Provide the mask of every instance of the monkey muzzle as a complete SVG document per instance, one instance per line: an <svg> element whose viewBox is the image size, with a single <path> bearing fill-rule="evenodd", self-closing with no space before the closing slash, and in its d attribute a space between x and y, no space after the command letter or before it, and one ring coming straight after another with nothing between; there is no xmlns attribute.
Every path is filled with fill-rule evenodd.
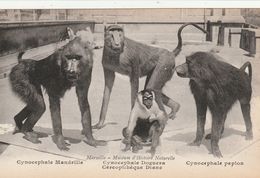
<svg viewBox="0 0 260 178"><path fill-rule="evenodd" d="M122 52L123 48L122 50L123 46L121 43L113 43L112 46L112 50L116 51L117 52Z"/></svg>
<svg viewBox="0 0 260 178"><path fill-rule="evenodd" d="M145 104L148 110L149 109L152 107L152 102L146 102L146 104Z"/></svg>
<svg viewBox="0 0 260 178"><path fill-rule="evenodd" d="M79 74L78 65L79 67L79 59L75 58L72 58L72 56L68 56L68 59L70 60L67 61L68 65L66 70L66 74L67 80L72 81L70 82L74 82L78 80Z"/></svg>
<svg viewBox="0 0 260 178"><path fill-rule="evenodd" d="M147 107L145 108L150 109L151 108L153 104L153 100L151 99L143 99L143 104Z"/></svg>
<svg viewBox="0 0 260 178"><path fill-rule="evenodd" d="M78 80L79 76L76 72L72 71L67 71L66 75L67 79L68 80L72 82L76 82Z"/></svg>
<svg viewBox="0 0 260 178"><path fill-rule="evenodd" d="M175 69L178 76L184 78L188 78L189 77L188 74L188 67L186 63L181 65L180 65L175 68L177 69Z"/></svg>

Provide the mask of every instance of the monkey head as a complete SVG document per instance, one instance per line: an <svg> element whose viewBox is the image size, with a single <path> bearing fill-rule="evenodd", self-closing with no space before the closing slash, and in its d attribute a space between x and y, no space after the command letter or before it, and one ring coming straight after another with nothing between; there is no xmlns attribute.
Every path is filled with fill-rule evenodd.
<svg viewBox="0 0 260 178"><path fill-rule="evenodd" d="M215 61L217 60L213 60L211 59L215 58L213 54L209 53L201 52L196 52L186 57L186 62L176 67L176 71L178 76L185 78L189 78L193 80L209 81L213 79L214 75L214 73L218 73L218 70L220 70L216 68Z"/></svg>
<svg viewBox="0 0 260 178"><path fill-rule="evenodd" d="M79 65L81 56L77 55L66 55L66 56L63 61L62 66L63 70L64 68L66 78L73 83L78 80L79 74Z"/></svg>
<svg viewBox="0 0 260 178"><path fill-rule="evenodd" d="M153 93L151 90L144 90L141 92L142 98L142 102L144 106L148 109L150 109L152 107L154 98Z"/></svg>
<svg viewBox="0 0 260 178"><path fill-rule="evenodd" d="M185 78L190 78L189 67L189 65L191 65L193 61L192 60L191 56L187 56L186 58L186 62L176 67L176 71L178 76Z"/></svg>
<svg viewBox="0 0 260 178"><path fill-rule="evenodd" d="M87 71L85 70L90 70L93 64L93 50L92 45L89 44L92 43L85 40L82 40L80 36L76 36L73 38L61 49L58 51L61 53L59 58L58 61L58 65L59 65L67 80L73 84L74 84L78 81L81 74L82 73Z"/></svg>
<svg viewBox="0 0 260 178"><path fill-rule="evenodd" d="M124 31L122 27L117 25L110 25L112 26L105 27L104 42L104 47L108 50L113 54L119 54L123 52L124 48Z"/></svg>

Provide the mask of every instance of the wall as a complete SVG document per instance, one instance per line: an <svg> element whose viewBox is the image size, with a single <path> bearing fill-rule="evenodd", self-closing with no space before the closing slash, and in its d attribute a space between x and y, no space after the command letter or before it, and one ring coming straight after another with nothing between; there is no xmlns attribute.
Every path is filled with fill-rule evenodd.
<svg viewBox="0 0 260 178"><path fill-rule="evenodd" d="M214 20L226 19L228 20L230 16L232 20L242 20L241 15L241 9L226 9L192 8L181 8L147 9L146 8L140 9L129 9L126 8L122 9L66 9L68 10L60 9L40 9L30 10L26 9L18 10L0 10L0 21L40 21L71 20L93 20L99 23L108 22L106 23L123 22L168 22L205 22L208 18L212 18Z"/></svg>
<svg viewBox="0 0 260 178"><path fill-rule="evenodd" d="M32 22L24 23L26 22L20 23L0 23L0 56L6 55L12 53L23 50L45 45L59 41L61 35L67 27L71 27L75 31L81 30L87 28L85 27L90 27L93 32L95 23L92 21L67 21L65 22Z"/></svg>
<svg viewBox="0 0 260 178"><path fill-rule="evenodd" d="M260 26L260 8L256 9L242 9L241 12L247 23L255 25Z"/></svg>

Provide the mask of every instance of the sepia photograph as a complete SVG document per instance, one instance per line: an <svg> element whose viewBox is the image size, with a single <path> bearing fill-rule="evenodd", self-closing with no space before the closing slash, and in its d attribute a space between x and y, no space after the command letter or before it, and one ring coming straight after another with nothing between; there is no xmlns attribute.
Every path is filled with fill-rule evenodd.
<svg viewBox="0 0 260 178"><path fill-rule="evenodd" d="M260 63L260 8L89 8L85 7L76 9L40 8L0 9L0 164L3 177L116 177L131 177L135 176L150 177L218 177L259 178L260 142Z"/></svg>

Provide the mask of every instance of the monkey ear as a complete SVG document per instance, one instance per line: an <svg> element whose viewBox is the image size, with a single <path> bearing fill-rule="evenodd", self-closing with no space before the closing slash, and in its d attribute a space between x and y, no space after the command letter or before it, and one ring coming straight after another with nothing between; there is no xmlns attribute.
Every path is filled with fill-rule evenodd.
<svg viewBox="0 0 260 178"><path fill-rule="evenodd" d="M61 66L62 61L62 57L63 57L61 53L60 49L55 53L57 54L53 57L56 59L56 64L59 66Z"/></svg>
<svg viewBox="0 0 260 178"><path fill-rule="evenodd" d="M155 98L155 94L153 90L151 90L151 91L153 98L154 100Z"/></svg>
<svg viewBox="0 0 260 178"><path fill-rule="evenodd" d="M104 33L107 29L107 24L104 20L103 24L104 26Z"/></svg>
<svg viewBox="0 0 260 178"><path fill-rule="evenodd" d="M90 33L92 33L91 29L89 28L91 27L86 27L85 30L86 31Z"/></svg>
<svg viewBox="0 0 260 178"><path fill-rule="evenodd" d="M67 27L67 32L69 37L69 41L73 40L75 37L74 31L69 27Z"/></svg>

